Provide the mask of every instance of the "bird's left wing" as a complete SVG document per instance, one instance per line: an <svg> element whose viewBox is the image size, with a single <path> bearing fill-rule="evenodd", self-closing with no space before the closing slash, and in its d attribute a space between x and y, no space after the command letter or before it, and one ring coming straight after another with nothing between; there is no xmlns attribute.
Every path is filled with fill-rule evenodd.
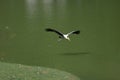
<svg viewBox="0 0 120 80"><path fill-rule="evenodd" d="M76 30L78 31L73 31L68 33L67 35L74 34L80 34L80 30Z"/></svg>
<svg viewBox="0 0 120 80"><path fill-rule="evenodd" d="M61 36L62 36L64 35L60 32L54 29L48 28L45 30L49 32L54 32Z"/></svg>

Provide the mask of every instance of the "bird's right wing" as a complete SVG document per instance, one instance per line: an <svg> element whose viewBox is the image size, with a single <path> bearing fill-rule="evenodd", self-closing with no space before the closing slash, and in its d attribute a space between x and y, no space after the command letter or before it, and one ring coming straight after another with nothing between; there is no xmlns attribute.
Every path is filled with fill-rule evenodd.
<svg viewBox="0 0 120 80"><path fill-rule="evenodd" d="M46 32L54 32L61 36L62 36L64 35L60 32L54 29L48 28L44 30L48 31Z"/></svg>
<svg viewBox="0 0 120 80"><path fill-rule="evenodd" d="M73 31L68 33L68 35L73 34L80 34L80 30L76 30L78 31Z"/></svg>

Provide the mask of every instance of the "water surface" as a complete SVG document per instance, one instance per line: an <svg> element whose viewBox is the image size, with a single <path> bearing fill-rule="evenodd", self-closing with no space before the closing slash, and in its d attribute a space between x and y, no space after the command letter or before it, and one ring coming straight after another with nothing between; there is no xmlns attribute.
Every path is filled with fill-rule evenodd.
<svg viewBox="0 0 120 80"><path fill-rule="evenodd" d="M16 63L36 66L41 66L59 69L59 70L63 70L69 72L78 76L83 80L120 80L120 38L119 33L120 35L120 25L119 21L120 17L119 5L119 1L115 0L107 0L105 1L97 0L44 0L8 0L1 0L0 3L0 56L0 60L4 62ZM48 27L57 29L64 33L74 30L80 30L82 34L74 36L70 36L71 40L70 42L65 40L58 41L58 36L53 33L49 33L45 32L45 28L49 28Z"/></svg>

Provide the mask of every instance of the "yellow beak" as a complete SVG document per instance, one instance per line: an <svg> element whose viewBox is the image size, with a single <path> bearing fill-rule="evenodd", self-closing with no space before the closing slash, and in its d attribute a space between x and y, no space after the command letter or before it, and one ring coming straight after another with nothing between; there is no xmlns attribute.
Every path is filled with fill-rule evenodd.
<svg viewBox="0 0 120 80"><path fill-rule="evenodd" d="M67 38L68 41L71 41L70 38Z"/></svg>

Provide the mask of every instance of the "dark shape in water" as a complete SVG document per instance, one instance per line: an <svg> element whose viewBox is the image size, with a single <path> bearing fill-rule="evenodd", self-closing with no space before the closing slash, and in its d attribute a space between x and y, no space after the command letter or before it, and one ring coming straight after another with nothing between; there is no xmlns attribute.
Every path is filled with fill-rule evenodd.
<svg viewBox="0 0 120 80"><path fill-rule="evenodd" d="M89 54L89 52L78 52L74 53L62 53L61 55L67 56L71 56L84 55Z"/></svg>

